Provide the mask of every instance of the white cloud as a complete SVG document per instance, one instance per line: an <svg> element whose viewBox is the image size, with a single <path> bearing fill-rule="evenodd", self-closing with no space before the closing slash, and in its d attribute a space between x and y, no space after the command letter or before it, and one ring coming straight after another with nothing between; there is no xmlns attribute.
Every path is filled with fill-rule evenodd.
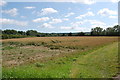
<svg viewBox="0 0 120 80"><path fill-rule="evenodd" d="M77 3L81 3L89 5L95 4L96 2L96 0L68 0L67 2ZM65 1L67 0L62 0Z"/></svg>
<svg viewBox="0 0 120 80"><path fill-rule="evenodd" d="M91 28L100 27L105 29L106 28L108 27L105 25L92 25Z"/></svg>
<svg viewBox="0 0 120 80"><path fill-rule="evenodd" d="M85 32L90 31L89 28L85 27L79 27L75 26L77 27L73 26L75 27L62 26L61 25L60 29L65 30L71 30L80 31L78 32L82 31L84 31L82 32L87 31Z"/></svg>
<svg viewBox="0 0 120 80"><path fill-rule="evenodd" d="M95 16L95 14L94 13L90 11L91 12L88 12L84 14L77 17L75 18L77 19L81 19L88 16Z"/></svg>
<svg viewBox="0 0 120 80"><path fill-rule="evenodd" d="M94 24L95 25L96 24L101 25L105 25L105 23L101 21L95 20L87 20L86 18L86 20L74 22L71 23L71 25L76 26L83 25L81 24L89 23L93 25Z"/></svg>
<svg viewBox="0 0 120 80"><path fill-rule="evenodd" d="M71 25L77 27L84 23L84 21L79 21L75 22L72 22Z"/></svg>
<svg viewBox="0 0 120 80"><path fill-rule="evenodd" d="M75 27L73 28L77 31L81 31L84 32L91 31L89 29L91 28L85 27Z"/></svg>
<svg viewBox="0 0 120 80"><path fill-rule="evenodd" d="M48 23L52 24L55 24L63 22L62 19L53 19L52 20L52 21Z"/></svg>
<svg viewBox="0 0 120 80"><path fill-rule="evenodd" d="M80 21L72 22L71 25L77 27L78 27L86 23L88 24L88 23L92 24L89 22L92 22L92 20L86 20L88 19Z"/></svg>
<svg viewBox="0 0 120 80"><path fill-rule="evenodd" d="M86 4L90 5L96 3L95 0L84 0L83 3Z"/></svg>
<svg viewBox="0 0 120 80"><path fill-rule="evenodd" d="M7 2L3 0L0 0L0 6L3 6L7 4Z"/></svg>
<svg viewBox="0 0 120 80"><path fill-rule="evenodd" d="M32 14L38 13L37 12L37 11L33 11Z"/></svg>
<svg viewBox="0 0 120 80"><path fill-rule="evenodd" d="M14 8L13 9L7 10L2 10L2 13L9 14L9 15L14 16L18 15L18 9Z"/></svg>
<svg viewBox="0 0 120 80"><path fill-rule="evenodd" d="M0 19L0 23L3 24L9 24L21 26L27 26L28 24L28 22L23 21L19 21L11 19L1 18Z"/></svg>
<svg viewBox="0 0 120 80"><path fill-rule="evenodd" d="M28 6L23 8L27 9L35 9L37 7L30 6Z"/></svg>
<svg viewBox="0 0 120 80"><path fill-rule="evenodd" d="M62 19L52 18L52 21L48 22L49 23L44 23L40 26L37 27L48 28L53 28L55 27L52 25L56 24L64 22L62 21L66 21L70 20L66 18Z"/></svg>
<svg viewBox="0 0 120 80"><path fill-rule="evenodd" d="M89 11L92 9L90 8L86 9Z"/></svg>
<svg viewBox="0 0 120 80"><path fill-rule="evenodd" d="M64 17L69 17L75 14L76 13L71 12L69 13Z"/></svg>
<svg viewBox="0 0 120 80"><path fill-rule="evenodd" d="M19 16L22 18L26 18L26 16Z"/></svg>
<svg viewBox="0 0 120 80"><path fill-rule="evenodd" d="M66 30L70 30L75 28L74 27L62 26L61 25L60 29Z"/></svg>
<svg viewBox="0 0 120 80"><path fill-rule="evenodd" d="M117 16L109 16L109 18L116 19L119 17Z"/></svg>
<svg viewBox="0 0 120 80"><path fill-rule="evenodd" d="M52 8L43 8L39 13L38 11L38 15L45 15L55 13L59 12L58 11Z"/></svg>
<svg viewBox="0 0 120 80"><path fill-rule="evenodd" d="M97 14L103 16L113 15L117 15L117 11L114 11L107 8L102 8L104 9L99 10Z"/></svg>
<svg viewBox="0 0 120 80"><path fill-rule="evenodd" d="M88 21L92 26L91 25L92 28L99 27L104 28L104 30L107 26L106 23L102 22L103 21L93 20L88 20Z"/></svg>
<svg viewBox="0 0 120 80"><path fill-rule="evenodd" d="M33 20L33 22L37 22L36 23L47 21L51 19L48 17L41 17L43 18L38 18Z"/></svg>
<svg viewBox="0 0 120 80"><path fill-rule="evenodd" d="M114 3L115 3L119 2L119 0L109 0Z"/></svg>
<svg viewBox="0 0 120 80"><path fill-rule="evenodd" d="M100 21L94 20L88 20L88 22L89 22L93 25L94 24L101 25L105 25L105 23Z"/></svg>
<svg viewBox="0 0 120 80"><path fill-rule="evenodd" d="M66 21L70 20L67 18L62 19L65 21Z"/></svg>
<svg viewBox="0 0 120 80"><path fill-rule="evenodd" d="M92 25L90 27L94 28L95 27L99 27L106 28L107 27L105 23L101 21L95 20L84 20L82 21L72 22L71 25L76 27L80 27L82 25L86 23Z"/></svg>
<svg viewBox="0 0 120 80"><path fill-rule="evenodd" d="M37 27L48 28L54 28L51 24L47 23L45 23L40 26Z"/></svg>
<svg viewBox="0 0 120 80"><path fill-rule="evenodd" d="M118 23L114 23L113 26L118 25Z"/></svg>
<svg viewBox="0 0 120 80"><path fill-rule="evenodd" d="M66 18L62 19L52 18L52 21L48 22L49 23L44 23L40 26L37 27L48 28L54 28L54 26L52 25L60 23L64 21L67 21L70 20ZM43 21L47 21L51 19L50 18L44 17L44 20L42 19L38 19L32 21L35 22L41 22L41 20ZM45 18L46 18L46 19L45 20Z"/></svg>
<svg viewBox="0 0 120 80"><path fill-rule="evenodd" d="M101 21L95 20L91 20L87 19L85 20L74 22L71 23L71 26L67 27L69 26L62 26L59 28L65 30L69 30L82 31L90 31L91 28L100 27L104 28L104 29L108 27L109 26L105 25L107 24ZM88 26L89 27L83 27L84 23L85 25L87 22Z"/></svg>

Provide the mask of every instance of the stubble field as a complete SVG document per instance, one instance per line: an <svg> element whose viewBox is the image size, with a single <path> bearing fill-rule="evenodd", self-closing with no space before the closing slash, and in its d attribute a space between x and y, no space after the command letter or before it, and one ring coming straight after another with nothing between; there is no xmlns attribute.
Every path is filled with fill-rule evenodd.
<svg viewBox="0 0 120 80"><path fill-rule="evenodd" d="M116 75L118 70L116 67L118 67L118 37L34 37L30 38L10 39L2 40L2 59L3 65L2 63L3 68L2 73L3 71L3 78L110 78Z"/></svg>

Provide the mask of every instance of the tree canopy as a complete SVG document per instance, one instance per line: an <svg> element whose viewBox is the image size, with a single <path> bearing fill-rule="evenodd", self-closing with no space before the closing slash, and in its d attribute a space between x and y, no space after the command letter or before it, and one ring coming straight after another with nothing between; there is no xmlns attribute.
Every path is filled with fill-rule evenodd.
<svg viewBox="0 0 120 80"><path fill-rule="evenodd" d="M39 37L43 37L58 36L119 36L120 34L120 26L118 25L113 26L115 27L109 27L105 29L101 28L102 27L98 27L92 28L90 34L87 33L89 32L85 32L71 33L72 32L68 33L42 33L38 32L35 30L20 31L14 30L7 30L9 29L5 30L0 30L0 33L3 33L1 34L0 35L2 36L2 39L19 38L28 37L33 37L31 36L36 37L34 36Z"/></svg>

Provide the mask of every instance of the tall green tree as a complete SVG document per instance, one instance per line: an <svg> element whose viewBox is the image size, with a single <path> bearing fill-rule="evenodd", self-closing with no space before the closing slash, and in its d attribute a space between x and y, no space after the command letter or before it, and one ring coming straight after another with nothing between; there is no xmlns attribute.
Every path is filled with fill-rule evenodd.
<svg viewBox="0 0 120 80"><path fill-rule="evenodd" d="M27 33L26 34L29 36L35 36L39 33L35 30L29 30L25 32Z"/></svg>
<svg viewBox="0 0 120 80"><path fill-rule="evenodd" d="M68 32L68 36L72 36L72 35L71 31L69 34Z"/></svg>
<svg viewBox="0 0 120 80"><path fill-rule="evenodd" d="M111 36L111 35L115 35L115 29L111 27L108 27L106 30L106 35Z"/></svg>
<svg viewBox="0 0 120 80"><path fill-rule="evenodd" d="M92 28L91 31L91 35L97 35L95 36L99 35L102 35L103 28L97 27L96 28Z"/></svg>
<svg viewBox="0 0 120 80"><path fill-rule="evenodd" d="M26 32L22 31L18 31L18 34L22 35L26 35Z"/></svg>
<svg viewBox="0 0 120 80"><path fill-rule="evenodd" d="M5 30L4 29L3 34L12 34L17 35L19 33L15 30Z"/></svg>
<svg viewBox="0 0 120 80"><path fill-rule="evenodd" d="M115 35L120 35L120 26L118 25L116 25L112 28L114 28Z"/></svg>

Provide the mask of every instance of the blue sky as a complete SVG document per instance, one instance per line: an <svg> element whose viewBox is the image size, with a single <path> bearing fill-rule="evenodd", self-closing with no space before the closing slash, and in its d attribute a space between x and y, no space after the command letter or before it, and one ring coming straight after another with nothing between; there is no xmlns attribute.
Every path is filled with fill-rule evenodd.
<svg viewBox="0 0 120 80"><path fill-rule="evenodd" d="M24 31L34 29L32 30L36 30L40 32L51 32L49 33L56 32L79 32L84 31L82 32L87 32L91 30L91 28L98 27L106 28L107 27L112 27L118 23L118 3L112 2L99 2L92 4L87 4L74 2L76 3L70 2L7 2L1 5L0 3L0 6L2 6L2 11L1 9L2 15L1 19L0 17L0 22L2 22L2 29L13 29L20 30Z"/></svg>

